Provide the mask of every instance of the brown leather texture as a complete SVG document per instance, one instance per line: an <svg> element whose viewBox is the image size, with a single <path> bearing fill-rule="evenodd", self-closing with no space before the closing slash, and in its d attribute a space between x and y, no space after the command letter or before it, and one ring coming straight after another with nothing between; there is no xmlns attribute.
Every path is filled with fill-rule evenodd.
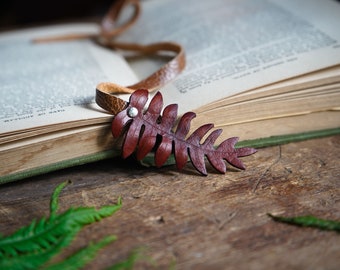
<svg viewBox="0 0 340 270"><path fill-rule="evenodd" d="M113 38L125 31L129 28L135 23L138 18L140 14L140 5L139 0L115 0L102 20L100 27L101 28L100 33L75 33L63 35L42 37L41 38L33 39L33 42L39 43L40 42L52 42L72 40L83 39L103 39L103 38L108 40ZM130 18L122 25L117 26L116 23L123 9L130 5L134 7L134 11Z"/></svg>
<svg viewBox="0 0 340 270"><path fill-rule="evenodd" d="M128 93L130 94L139 89L146 89L149 91L153 91L162 87L174 79L185 67L185 54L181 45L173 42L160 42L147 45L143 45L132 43L120 43L114 41L114 37L125 31L133 25L140 15L141 9L139 0L116 0L111 6L109 10L102 20L100 33L96 34L78 34L78 33L60 36L56 36L36 39L34 42L51 42L81 39L87 39L91 38L97 41L98 44L116 50L133 51L140 54L147 55L153 54L155 55L165 51L175 53L175 57L155 72L146 78L135 84L130 86L120 86L114 83L107 82L99 83L96 88L96 101L98 105L110 113L115 115L126 107L127 102L113 95L121 93ZM122 25L116 26L117 21L123 9L128 6L132 6L134 11L129 19Z"/></svg>
<svg viewBox="0 0 340 270"><path fill-rule="evenodd" d="M143 80L133 85L125 87L109 82L98 84L96 88L96 101L98 105L107 111L115 115L122 109L123 104L122 100L115 96L113 94L128 93L130 94L139 89L146 89L151 92L162 87L174 79L185 67L185 54L183 48L179 45L175 43L167 42L158 43L147 45L120 43L110 42L105 45L114 49L119 49L133 51L143 54L156 54L162 51L168 51L176 53L176 56L158 70Z"/></svg>
<svg viewBox="0 0 340 270"><path fill-rule="evenodd" d="M116 115L121 111L127 106L127 102L113 95L112 93L118 93L119 89L119 85L115 85L118 86L115 88L112 83L107 87L107 83L102 83L98 85L97 84L96 93L96 97L95 99L97 104L102 108L114 115Z"/></svg>
<svg viewBox="0 0 340 270"><path fill-rule="evenodd" d="M101 22L101 36L111 38L120 34L125 31L129 28L135 23L139 16L141 11L139 0L115 0ZM134 9L133 13L129 20L127 20L124 24L117 27L116 23L122 11L125 7L131 5Z"/></svg>
<svg viewBox="0 0 340 270"><path fill-rule="evenodd" d="M119 0L113 4L102 22L102 31L100 41L103 46L116 50L132 51L144 55L155 55L165 51L175 53L175 57L151 75L137 83L126 87L120 86L114 83L107 82L98 84L96 88L96 101L98 105L110 113L115 115L120 111L126 107L126 102L115 96L115 94L124 93L128 93L130 94L139 89L146 89L149 91L153 91L160 88L168 83L176 77L185 67L185 54L183 48L179 44L171 42L161 42L147 45L143 45L134 43L124 43L116 42L111 38L117 35L128 29L137 19L140 13L140 5L139 0ZM134 8L134 12L128 22L117 28L115 28L115 24L121 12L126 5L132 5Z"/></svg>

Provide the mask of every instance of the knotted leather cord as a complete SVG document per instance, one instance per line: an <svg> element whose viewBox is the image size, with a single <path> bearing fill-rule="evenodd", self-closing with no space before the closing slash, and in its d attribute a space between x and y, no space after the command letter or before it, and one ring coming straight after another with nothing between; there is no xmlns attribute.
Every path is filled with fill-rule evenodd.
<svg viewBox="0 0 340 270"><path fill-rule="evenodd" d="M168 51L176 53L176 56L158 70L143 80L133 85L124 87L110 82L99 83L96 87L96 103L105 110L114 115L120 112L127 106L127 102L114 95L114 94L131 93L138 89L146 89L151 92L165 85L175 78L185 67L185 54L183 48L179 44L171 42L160 42L147 45L143 45L132 43L121 43L113 41L115 37L125 31L133 25L140 15L141 9L139 0L116 0L111 6L101 23L101 30L99 34L74 34L36 39L35 42L47 42L62 41L80 39L93 39L102 46L112 49L116 49L136 52L142 54L157 54L161 52ZM130 4L134 9L133 14L127 22L117 27L115 25L123 9Z"/></svg>

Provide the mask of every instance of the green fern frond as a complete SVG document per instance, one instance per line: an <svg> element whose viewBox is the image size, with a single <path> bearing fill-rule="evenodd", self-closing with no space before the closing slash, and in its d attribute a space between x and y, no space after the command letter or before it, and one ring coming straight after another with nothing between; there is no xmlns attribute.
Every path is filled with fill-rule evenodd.
<svg viewBox="0 0 340 270"><path fill-rule="evenodd" d="M100 249L111 243L116 240L116 236L112 235L113 236L108 236L103 239L95 244L91 244L85 248L82 249L69 257L63 261L44 268L46 270L57 270L61 269L66 270L74 270L79 269L83 267L92 260L97 254Z"/></svg>
<svg viewBox="0 0 340 270"><path fill-rule="evenodd" d="M59 207L59 203L58 202L59 196L63 188L67 186L67 185L71 183L71 181L65 181L57 186L54 191L51 197L50 204L50 219L53 219L56 214Z"/></svg>
<svg viewBox="0 0 340 270"><path fill-rule="evenodd" d="M40 267L61 251L62 247L66 246L66 243L72 242L73 236L69 235L64 236L59 242L54 244L45 249L42 249L36 252L24 253L11 257L7 257L0 259L0 269L5 270L35 269Z"/></svg>
<svg viewBox="0 0 340 270"><path fill-rule="evenodd" d="M312 227L317 228L323 230L335 231L339 233L340 231L340 221L321 219L314 216L303 216L289 217L277 216L270 214L266 214L270 217L275 221L303 227Z"/></svg>
<svg viewBox="0 0 340 270"><path fill-rule="evenodd" d="M48 219L46 221L43 217L37 224L34 220L30 225L19 230L12 235L6 238L0 239L0 258L3 256L15 256L21 253L34 252L45 249L52 245L56 244L65 234L69 234L76 235L83 226L99 221L102 219L111 215L119 209L122 205L118 204L117 205L105 206L99 209L79 207L75 209L71 208L64 213L56 216L52 220Z"/></svg>
<svg viewBox="0 0 340 270"><path fill-rule="evenodd" d="M110 216L122 207L121 198L118 199L118 203L114 205L105 206L99 209L91 207L86 207L70 208L65 212L61 214L57 214L58 204L58 197L61 191L69 182L64 182L57 187L52 195L50 207L51 213L49 218L42 218L38 221L33 220L29 225L22 228L11 235L0 239L0 269L35 269L45 263L53 256L61 251L61 249L69 245L77 233L86 225L99 221L104 218Z"/></svg>

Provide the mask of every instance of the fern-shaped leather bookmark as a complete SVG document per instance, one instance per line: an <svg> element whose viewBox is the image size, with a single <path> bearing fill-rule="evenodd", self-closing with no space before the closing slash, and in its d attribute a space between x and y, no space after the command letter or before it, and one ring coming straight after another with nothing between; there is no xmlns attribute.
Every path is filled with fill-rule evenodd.
<svg viewBox="0 0 340 270"><path fill-rule="evenodd" d="M161 93L157 92L150 102L148 108L144 108L148 100L148 90L137 90L131 94L129 102L125 102L124 108L119 112L115 116L112 123L112 133L115 138L125 135L122 147L122 155L124 159L135 152L138 160L142 159L150 152L155 150L155 162L156 166L162 166L173 152L175 157L177 168L182 169L187 162L189 157L195 168L203 175L207 175L205 163L205 157L218 172L225 173L226 171L225 159L229 164L241 169L246 169L239 158L253 154L257 151L252 148L236 148L234 147L239 138L233 137L225 140L215 148L214 143L221 133L221 129L214 130L207 136L208 132L213 128L214 124L207 124L200 127L188 136L191 121L196 115L192 112L185 113L180 119L175 130L174 127L177 122L177 116L178 104L172 104L165 107L161 116L163 105L163 99ZM108 110L109 104L117 104L117 97L111 96L111 101L107 99L109 93L105 93L97 88L97 103ZM203 143L200 141L207 135Z"/></svg>
<svg viewBox="0 0 340 270"><path fill-rule="evenodd" d="M148 92L162 87L175 78L185 68L185 55L182 46L173 42L161 42L145 45L130 43L120 43L113 40L116 36L130 27L138 18L140 11L140 5L139 0L117 0L111 6L101 25L101 33L89 34L75 34L35 39L35 42L48 42L90 38L96 41L98 45L104 46L111 49L130 51L144 55L149 54L160 55L164 52L174 53L175 57L147 78L132 86L124 87L111 83L100 83L96 90L96 101L98 105L115 116L112 125L112 132L114 137L119 137L127 127L123 144L123 157L129 156L136 150L138 159L145 157L150 151L155 150L155 164L160 167L165 163L169 156L174 153L178 170L182 169L189 158L196 169L203 175L207 174L205 163L205 156L218 172L226 173L226 165L224 160L237 168L244 169L244 165L239 157L250 155L257 151L252 148L235 148L238 137L233 137L223 141L216 149L213 145L223 130L218 129L211 132L202 144L201 139L213 128L213 124L206 124L195 130L192 134L188 136L191 120L195 117L195 113L189 112L182 116L175 131L173 131L177 118L177 105L173 104L166 107L161 115L163 100L160 92L155 95L146 111L143 110L148 98ZM130 19L120 27L115 24L125 6L132 6L134 11ZM127 102L113 95L120 93L131 93L130 102Z"/></svg>
<svg viewBox="0 0 340 270"><path fill-rule="evenodd" d="M188 136L191 120L195 117L195 113L189 112L182 116L175 131L173 131L177 118L177 104L168 105L164 110L162 116L163 102L162 95L158 92L153 98L145 111L145 106L148 100L148 92L161 88L175 78L185 68L185 55L182 46L173 42L160 42L147 45L118 43L107 39L103 45L112 49L126 50L141 54L161 54L165 51L174 54L174 58L148 77L135 85L124 87L111 83L100 83L96 90L96 100L97 104L115 116L112 125L112 133L115 138L125 134L122 149L124 159L136 151L137 159L141 160L150 152L155 150L155 166L162 166L171 154L175 156L177 168L182 169L187 162L189 157L195 168L202 174L206 176L205 156L217 171L226 173L226 165L224 160L237 168L244 169L244 165L239 157L250 155L257 151L252 148L235 148L238 137L230 138L224 141L215 149L214 143L223 130L218 129L211 132L202 144L201 139L213 128L213 124L203 125ZM113 94L126 93L131 94L130 101L126 102Z"/></svg>
<svg viewBox="0 0 340 270"><path fill-rule="evenodd" d="M138 160L142 159L155 148L155 162L156 166L162 166L173 152L175 157L177 168L182 169L186 163L189 156L192 163L197 170L204 175L207 175L205 163L205 156L214 168L221 173L226 173L226 167L225 160L232 165L241 169L245 168L239 157L247 156L254 153L256 149L250 148L241 148L237 149L233 147L239 139L236 137L230 138L224 141L216 148L214 148L214 143L223 130L219 129L215 130L210 133L202 144L200 143L203 137L213 128L213 124L207 124L202 126L197 129L188 137L187 136L190 129L190 122L196 115L192 112L185 113L180 119L175 131L173 131L177 118L177 104L172 104L165 107L162 116L163 100L160 91L153 97L147 109L144 112L144 108L148 100L148 90L137 90L131 95L129 104L125 109L117 114L113 120L112 125L112 133L115 138L120 136L125 127L127 127L122 152L124 158L128 157L136 150L136 155Z"/></svg>

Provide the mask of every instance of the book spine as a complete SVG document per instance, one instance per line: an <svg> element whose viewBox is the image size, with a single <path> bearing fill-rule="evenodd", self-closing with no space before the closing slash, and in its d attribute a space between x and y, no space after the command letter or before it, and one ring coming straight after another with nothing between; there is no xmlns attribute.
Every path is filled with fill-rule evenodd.
<svg viewBox="0 0 340 270"><path fill-rule="evenodd" d="M32 169L3 176L0 177L0 185L3 184L16 181L35 176L40 175L59 170L67 168L86 164L106 159L115 157L120 155L120 151L113 149L115 150L109 150L94 154L84 156L55 163L45 166L39 167Z"/></svg>
<svg viewBox="0 0 340 270"><path fill-rule="evenodd" d="M66 168L85 164L110 158L114 157L119 156L119 150L109 150L102 152L68 160L56 163L46 166L40 167L25 171L7 175L0 177L0 185L3 184L47 173ZM261 148L285 144L292 142L296 142L306 140L319 138L329 136L340 135L340 127L337 128L329 129L308 132L295 134L284 135L267 137L258 139L241 141L237 143L235 147L248 147ZM154 166L153 155L149 155L140 162L146 166ZM168 160L165 165L171 165L175 164L174 156L171 156Z"/></svg>

